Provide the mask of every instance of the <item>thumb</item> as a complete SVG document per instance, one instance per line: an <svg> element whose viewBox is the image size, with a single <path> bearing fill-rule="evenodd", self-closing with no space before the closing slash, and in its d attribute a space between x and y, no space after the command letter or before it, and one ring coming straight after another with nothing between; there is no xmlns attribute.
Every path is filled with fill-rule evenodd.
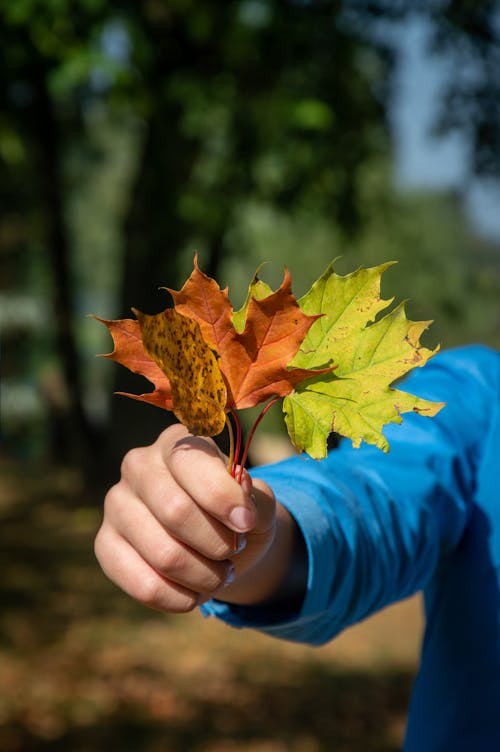
<svg viewBox="0 0 500 752"><path fill-rule="evenodd" d="M235 469L235 478L239 480L239 483L243 491L249 496L251 496L253 492L253 484L252 479L247 470L239 465L237 465Z"/></svg>
<svg viewBox="0 0 500 752"><path fill-rule="evenodd" d="M261 534L268 531L274 524L274 520L276 503L273 491L265 482L259 479L253 479L246 469L238 467L236 471L236 478L240 472L241 474L240 484L243 491L250 497L254 504L257 513L255 524L248 534Z"/></svg>

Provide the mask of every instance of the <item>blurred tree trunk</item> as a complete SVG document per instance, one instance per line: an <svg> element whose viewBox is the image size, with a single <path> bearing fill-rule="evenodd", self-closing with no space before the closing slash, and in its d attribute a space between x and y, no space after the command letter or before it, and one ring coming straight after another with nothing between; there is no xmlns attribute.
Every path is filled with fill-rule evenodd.
<svg viewBox="0 0 500 752"><path fill-rule="evenodd" d="M187 135L183 122L184 112L181 104L167 94L169 82L179 69L189 68L195 53L185 35L176 25L184 22L183 15L170 14L153 5L139 7L137 21L148 41L149 49L144 71L144 97L150 104L140 162L124 227L124 255L119 316L129 317L131 305L149 313L156 313L170 305L170 296L161 287L179 288L185 280L181 278L181 256L194 229L181 210L182 193L190 183L193 167L199 155L200 141ZM112 403L112 417L110 429L110 460L115 476L121 458L128 449L153 442L161 430L176 421L172 413L123 398L115 398ZM129 392L151 391L151 384L120 367L115 374L115 390ZM209 249L209 274L216 272L222 249L222 234L217 234L217 238Z"/></svg>
<svg viewBox="0 0 500 752"><path fill-rule="evenodd" d="M38 163L37 168L38 186L43 214L45 241L52 276L55 349L61 365L63 394L57 404L48 405L51 416L52 452L56 461L75 463L82 467L87 478L93 472L99 452L96 444L97 436L85 413L83 401L83 388L79 361L73 328L73 288L70 269L70 247L65 223L61 155L61 141L53 102L48 90L46 72L41 64L33 70L32 80L35 92L33 116L37 125L35 133Z"/></svg>
<svg viewBox="0 0 500 752"><path fill-rule="evenodd" d="M131 196L129 209L124 225L124 254L119 316L129 318L131 305L149 313L156 313L170 305L170 297L160 286L176 287L180 284L179 255L186 240L186 227L178 215L177 208L178 196L175 189L184 183L191 166L190 153L185 143L181 143L177 127L177 114L162 107L155 110L147 126L139 168ZM117 396L112 403L112 416L110 428L110 470L116 475L121 458L128 449L153 442L161 430L174 421L172 413ZM114 377L114 391L132 392L151 391L151 384L123 368L117 368Z"/></svg>
<svg viewBox="0 0 500 752"><path fill-rule="evenodd" d="M156 110L148 126L140 165L124 227L124 265L121 290L120 316L130 317L130 307L134 306L149 313L156 313L170 305L170 296L161 287L180 288L185 280L181 278L180 257L192 229L178 215L178 189L188 181L195 153L192 145L180 136L179 113L165 107ZM128 449L153 442L161 431L176 420L172 413L126 399L116 398L112 404L112 418L110 432L110 459L116 476L119 461ZM123 368L118 368L115 375L114 391L135 392L152 390L151 385ZM223 251L223 229L210 240L207 273L216 278Z"/></svg>

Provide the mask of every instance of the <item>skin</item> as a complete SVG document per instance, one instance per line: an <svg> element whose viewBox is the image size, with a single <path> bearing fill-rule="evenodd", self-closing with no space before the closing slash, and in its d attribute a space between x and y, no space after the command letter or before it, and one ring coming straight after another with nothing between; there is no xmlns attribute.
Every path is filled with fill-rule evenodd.
<svg viewBox="0 0 500 752"><path fill-rule="evenodd" d="M244 470L241 486L227 473L227 460L212 440L193 436L181 425L174 425L163 432L151 446L131 450L123 459L120 481L108 491L105 500L103 521L95 540L95 553L104 573L126 593L144 605L164 612L177 613L188 612L208 599L215 597L230 603L244 605L276 604L296 607L303 597L307 573L305 550L295 522L285 508L277 502L270 487L262 481L251 478Z"/></svg>

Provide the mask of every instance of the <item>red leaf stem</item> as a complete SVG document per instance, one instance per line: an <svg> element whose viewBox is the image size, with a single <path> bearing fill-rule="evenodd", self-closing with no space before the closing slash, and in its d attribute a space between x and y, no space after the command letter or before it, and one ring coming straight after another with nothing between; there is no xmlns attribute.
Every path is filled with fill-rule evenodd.
<svg viewBox="0 0 500 752"><path fill-rule="evenodd" d="M247 460L250 446L255 433L258 426L268 411L281 397L279 396L274 396L265 406L260 413L253 425L248 436L240 463L239 462L240 467L238 475L236 479L240 484L241 482L243 470Z"/></svg>

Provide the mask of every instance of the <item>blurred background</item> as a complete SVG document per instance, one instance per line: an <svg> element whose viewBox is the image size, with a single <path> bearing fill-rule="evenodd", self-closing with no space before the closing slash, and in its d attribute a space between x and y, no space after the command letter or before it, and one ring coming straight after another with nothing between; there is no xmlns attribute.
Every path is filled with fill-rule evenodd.
<svg viewBox="0 0 500 752"><path fill-rule="evenodd" d="M128 317L131 305L153 314L168 304L162 285L178 289L190 272L196 250L203 270L229 289L236 309L257 266L267 261L261 276L275 286L288 265L299 297L335 257L340 274L393 259L400 262L385 274L384 295L408 300L409 317L434 320L425 344L450 347L474 341L500 347L500 2L459 0L386 1L382 0L137 0L0 0L0 340L1 351L0 544L0 750L15 750L255 750L259 752L400 749L421 629L420 604L412 600L378 616L321 650L289 646L213 624L194 614L181 620L143 611L105 581L92 557L92 541L99 522L103 490L118 477L120 457L130 447L151 442L171 418L161 410L112 395L114 391L148 391L148 383L96 355L112 349L107 330L86 314L112 318ZM276 416L261 426L254 461L271 460L290 451Z"/></svg>

